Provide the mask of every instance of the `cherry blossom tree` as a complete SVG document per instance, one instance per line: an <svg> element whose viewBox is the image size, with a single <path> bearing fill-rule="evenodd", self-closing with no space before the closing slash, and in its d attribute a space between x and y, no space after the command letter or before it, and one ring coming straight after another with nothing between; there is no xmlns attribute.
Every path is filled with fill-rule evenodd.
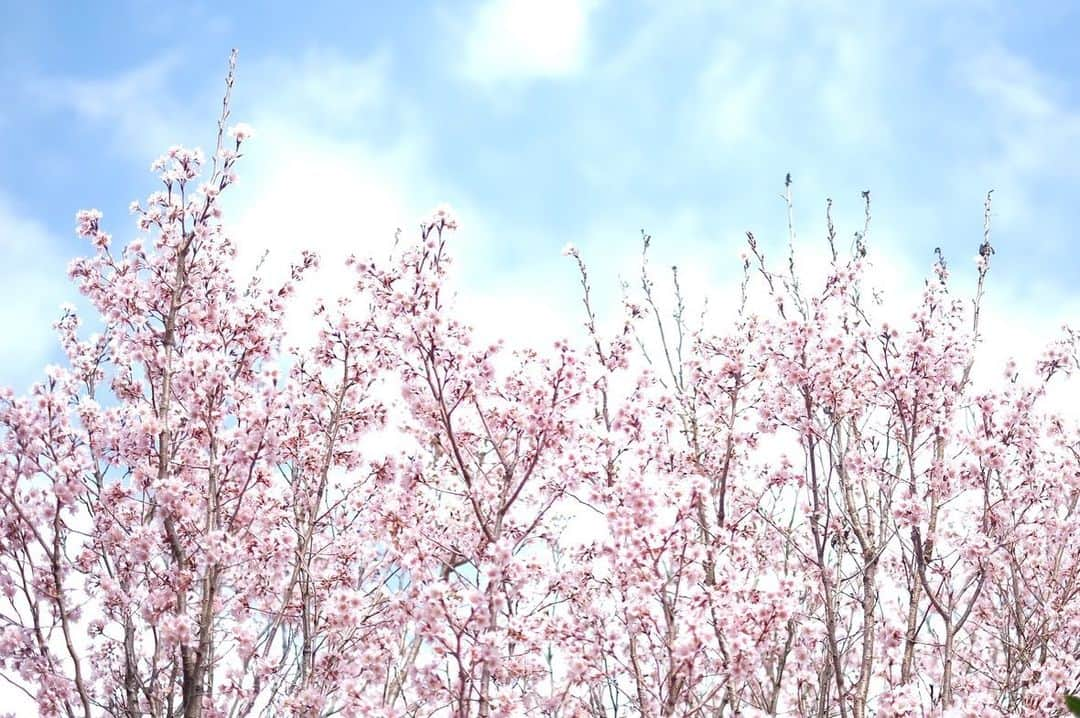
<svg viewBox="0 0 1080 718"><path fill-rule="evenodd" d="M67 360L22 396L0 396L0 675L48 716L550 716L1062 716L1080 681L1080 431L1074 418L1046 408L1046 397L1078 366L1077 337L1066 331L1027 372L1010 363L993 385L978 385L972 371L980 347L980 313L992 257L989 196L972 297L957 297L940 253L909 318L886 323L866 277L872 254L869 193L864 224L845 253L826 207L828 270L817 280L797 264L788 178L789 256L777 267L749 234L739 302L693 318L675 271L671 298L656 288L645 236L640 285L628 289L616 324L600 321L584 255L567 245L581 278L585 324L568 319L570 339L545 348L482 343L453 303L453 213L441 208L387 260L351 257L352 290L315 308L316 340L294 348L283 321L295 290L319 259L302 251L281 287L239 276L220 204L253 132L243 123L230 128L227 90L213 156L175 146L153 165L162 187L133 208L138 236L117 248L96 211L79 212L77 232L94 246L94 256L72 262L69 274L97 316L90 335L72 307L55 324Z"/></svg>

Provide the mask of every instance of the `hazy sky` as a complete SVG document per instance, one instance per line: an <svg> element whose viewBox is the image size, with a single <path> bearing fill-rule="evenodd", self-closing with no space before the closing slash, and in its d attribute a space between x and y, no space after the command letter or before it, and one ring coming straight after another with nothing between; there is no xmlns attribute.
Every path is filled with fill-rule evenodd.
<svg viewBox="0 0 1080 718"><path fill-rule="evenodd" d="M994 188L996 254L990 293L998 343L1020 346L1076 317L1080 302L1080 79L1080 4L980 2L800 3L497 1L438 3L150 3L4 3L0 11L0 361L0 383L24 387L57 352L49 325L72 294L63 270L72 257L89 250L73 233L75 210L97 206L118 242L136 234L126 205L156 189L148 164L170 144L211 146L226 60L231 46L241 51L233 115L256 128L228 214L249 260L264 246L283 264L305 247L320 249L330 265L323 287L335 287L334 257L386 250L398 225L409 231L440 201L456 207L463 224L458 242L465 300L476 319L516 333L572 333L578 325L576 276L559 250L569 240L581 249L594 270L594 284L613 298L637 257L642 227L654 235L659 261L681 263L699 287L729 284L748 228L771 250L786 242L782 192L784 173L792 172L800 242L820 249L825 198L832 197L842 237L861 226L861 190L874 193L872 243L880 267L915 289L939 246L960 273L968 273L982 233L982 197Z"/></svg>

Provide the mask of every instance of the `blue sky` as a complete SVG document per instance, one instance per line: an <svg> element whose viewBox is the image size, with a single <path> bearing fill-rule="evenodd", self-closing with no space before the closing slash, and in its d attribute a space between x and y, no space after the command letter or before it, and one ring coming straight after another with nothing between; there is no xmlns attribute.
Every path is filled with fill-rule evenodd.
<svg viewBox="0 0 1080 718"><path fill-rule="evenodd" d="M642 227L655 236L659 262L679 262L700 288L730 285L747 228L774 249L786 242L781 191L785 172L793 173L799 236L811 253L822 249L824 198L832 196L842 236L860 227L862 189L874 193L873 247L893 282L915 288L939 245L957 268L968 270L981 236L983 195L994 188L996 254L990 295L999 343L1014 345L1043 338L1080 310L1080 79L1080 5L1065 3L739 3L487 0L479 3L248 3L5 4L0 13L0 290L0 384L26 385L58 353L48 325L73 294L63 273L69 259L88 250L73 234L75 210L98 206L118 241L135 235L126 205L155 189L148 163L170 144L211 145L228 49L241 51L233 117L257 128L228 214L249 259L265 248L282 264L310 245L330 260L322 288L345 286L333 260L347 252L383 252L398 225L410 229L438 202L449 202L462 217L460 246L463 300L476 319L513 333L573 332L578 321L575 271L559 253L568 240L581 248L594 271L594 284L617 297L619 277L632 273Z"/></svg>

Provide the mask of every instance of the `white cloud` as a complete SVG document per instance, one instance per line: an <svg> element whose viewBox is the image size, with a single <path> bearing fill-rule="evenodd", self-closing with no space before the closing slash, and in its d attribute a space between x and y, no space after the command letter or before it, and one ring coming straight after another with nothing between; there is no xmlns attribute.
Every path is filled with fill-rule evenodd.
<svg viewBox="0 0 1080 718"><path fill-rule="evenodd" d="M378 113L384 110L388 102L387 75L390 65L388 56L382 53L360 60L351 59L334 50L313 47L298 58L277 57L254 63L250 68L241 64L238 73L238 97L252 98L259 113L290 116L306 123L316 123L321 126L333 126L360 121L366 113Z"/></svg>
<svg viewBox="0 0 1080 718"><path fill-rule="evenodd" d="M0 192L0 255L4 260L0 273L4 301L0 302L0 365L5 373L0 382L6 384L28 382L35 378L58 344L51 325L60 315L60 303L75 292L66 288L66 279L63 273L65 262L57 253L58 244L42 225L19 212L4 194Z"/></svg>
<svg viewBox="0 0 1080 718"><path fill-rule="evenodd" d="M486 85L508 80L573 76L583 69L587 58L589 17L598 3L589 0L490 0L479 8L471 22L472 28L467 36L463 69L468 78L480 84Z"/></svg>
<svg viewBox="0 0 1080 718"><path fill-rule="evenodd" d="M318 252L323 262L317 272L300 286L298 300L289 323L292 341L305 343L313 338L313 329L307 319L316 299L332 300L349 293L355 280L342 261L349 255L385 257L392 247L396 229L413 232L424 211L412 203L425 193L412 181L416 147L408 141L380 152L361 144L339 142L305 133L283 118L272 120L264 116L240 169L240 183L228 200L227 225L241 252L241 265L250 269L265 251L269 251L262 274L275 285L286 279L289 265L297 260L304 248Z"/></svg>
<svg viewBox="0 0 1080 718"><path fill-rule="evenodd" d="M116 149L129 156L133 154L149 163L169 146L180 141L175 132L177 128L194 124L191 102L184 102L169 84L181 66L181 57L170 52L113 77L98 79L59 77L38 78L32 85L32 90L53 107L72 111L78 120L92 124L106 125L111 128L111 141ZM206 130L201 136L210 136Z"/></svg>
<svg viewBox="0 0 1080 718"><path fill-rule="evenodd" d="M380 54L360 63L333 53L315 52L299 63L270 60L251 74L274 78L274 92L265 92L258 86L247 91L254 101L234 110L238 119L250 120L257 132L239 166L240 181L228 200L226 220L231 235L237 242L243 268L251 268L265 250L270 250L262 271L268 282L280 282L304 248L319 252L322 266L300 286L288 323L290 340L302 345L313 338L315 328L307 317L316 300L348 295L354 286L353 272L342 263L348 254L385 258L391 251L399 228L403 244L415 240L419 225L439 202L450 201L463 225L451 238L456 263L452 288L460 294L460 308L485 338L503 337L540 346L580 325L535 300L550 287L550 276L527 272L509 273L495 268L494 249L505 238L486 222L484 208L451 184L438 179L432 168L427 133L413 119L420 115L402 96L387 92L389 60ZM367 140L360 128L369 121L394 117L395 133L387 140ZM574 274L554 258L572 283ZM342 126L350 115L357 121Z"/></svg>
<svg viewBox="0 0 1080 718"><path fill-rule="evenodd" d="M680 38L712 23L725 28L701 54L695 90L681 108L703 152L720 149L726 156L734 146L755 142L766 147L787 143L810 127L823 142L840 141L849 146L879 144L890 139L889 117L883 109L890 77L886 69L895 40L880 8L872 4L854 11L845 6L822 6L811 10L779 1L715 13L719 7L706 5L691 14L682 5L662 6L630 43L634 53L623 57L623 63L634 62L639 74L656 65L664 50L655 37L659 33L669 46L680 42Z"/></svg>
<svg viewBox="0 0 1080 718"><path fill-rule="evenodd" d="M1020 118L1032 121L1052 118L1061 111L1051 97L1053 88L1046 78L1042 77L1031 64L1019 56L998 49L986 51L968 60L961 68L964 78L979 94L995 102L998 109Z"/></svg>
<svg viewBox="0 0 1080 718"><path fill-rule="evenodd" d="M691 119L698 127L702 134L717 144L726 146L746 140L761 130L761 114L766 111L769 83L775 75L770 65L751 66L743 61L741 49L733 42L725 42L715 50L713 56L698 80L698 91L690 107Z"/></svg>
<svg viewBox="0 0 1080 718"><path fill-rule="evenodd" d="M970 87L983 102L977 130L989 141L990 149L981 160L957 171L957 184L969 186L988 183L997 190L996 222L1000 228L1032 235L1030 228L1033 219L1046 219L1036 188L1039 183L1080 178L1080 109L1064 100L1062 89L1024 58L997 47L975 55L959 66L960 79ZM1042 242L1053 241L1045 237L1032 237Z"/></svg>

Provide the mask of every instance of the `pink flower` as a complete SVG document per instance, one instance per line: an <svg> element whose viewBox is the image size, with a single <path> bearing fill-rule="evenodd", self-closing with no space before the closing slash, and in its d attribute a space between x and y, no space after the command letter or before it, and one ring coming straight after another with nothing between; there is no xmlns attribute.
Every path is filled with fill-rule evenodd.
<svg viewBox="0 0 1080 718"><path fill-rule="evenodd" d="M238 144L241 143L254 136L254 130L248 123L239 123L229 128L228 134L235 139Z"/></svg>

